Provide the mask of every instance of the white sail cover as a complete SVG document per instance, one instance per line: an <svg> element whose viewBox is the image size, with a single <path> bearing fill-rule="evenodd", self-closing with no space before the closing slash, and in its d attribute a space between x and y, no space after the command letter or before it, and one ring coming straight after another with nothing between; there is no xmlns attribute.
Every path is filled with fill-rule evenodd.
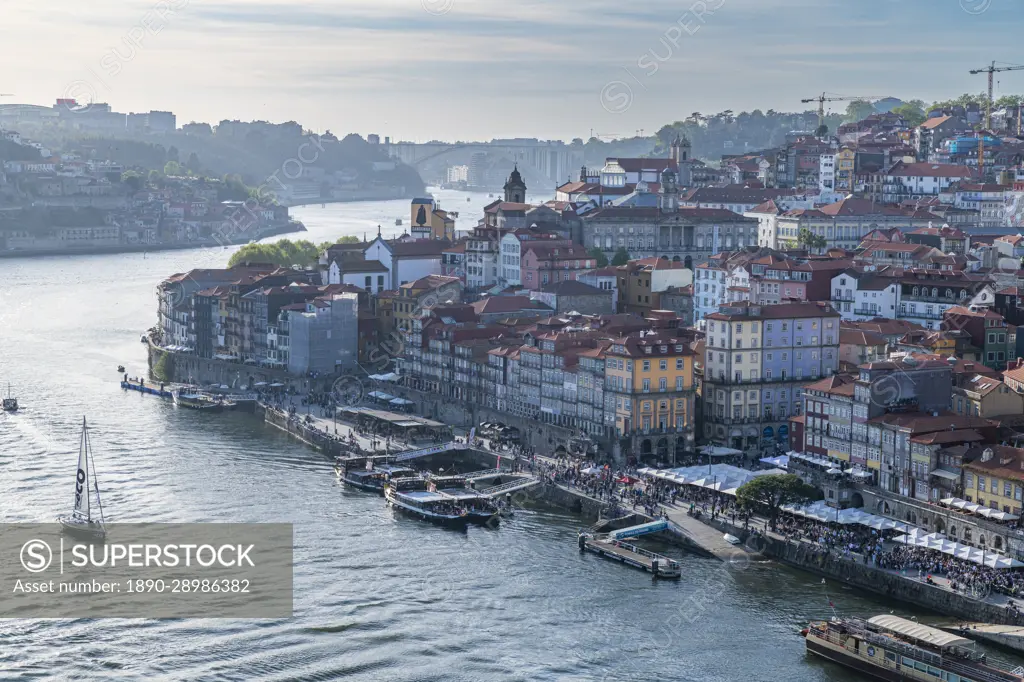
<svg viewBox="0 0 1024 682"><path fill-rule="evenodd" d="M83 428L75 484L74 515L83 517L86 519L90 519L90 494L88 480L88 438L86 428L83 424Z"/></svg>

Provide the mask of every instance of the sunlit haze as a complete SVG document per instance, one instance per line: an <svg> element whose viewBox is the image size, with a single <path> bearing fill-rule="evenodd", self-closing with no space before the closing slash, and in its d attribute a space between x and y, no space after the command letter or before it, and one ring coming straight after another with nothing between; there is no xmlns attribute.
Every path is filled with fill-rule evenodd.
<svg viewBox="0 0 1024 682"><path fill-rule="evenodd" d="M574 3L532 0L503 3L481 0L212 0L96 0L92 2L15 0L4 4L0 38L0 61L8 65L0 79L0 92L13 94L0 102L47 104L64 95L110 103L115 111L173 110L181 123L227 119L296 120L313 129L378 134L415 141L523 136L570 139L596 132L628 136L640 129L650 132L693 111L801 110L799 99L822 91L932 100L983 90L982 79L967 72L993 59L1014 59L1021 10L1018 0L871 0L855 3L832 0L707 0L703 2L652 0L638 5L609 0ZM1024 76L1007 73L1005 92L1019 92Z"/></svg>

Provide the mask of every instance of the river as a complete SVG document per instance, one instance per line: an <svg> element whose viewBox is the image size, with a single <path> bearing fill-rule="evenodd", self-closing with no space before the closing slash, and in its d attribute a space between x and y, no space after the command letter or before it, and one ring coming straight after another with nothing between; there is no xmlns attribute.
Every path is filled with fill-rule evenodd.
<svg viewBox="0 0 1024 682"><path fill-rule="evenodd" d="M0 510L3 520L45 522L70 509L79 424L84 414L90 419L97 470L108 520L123 522L291 522L296 526L294 618L283 620L0 620L0 679L318 681L538 680L837 681L861 679L833 665L805 655L798 631L809 619L829 616L826 588L841 613L863 615L907 609L769 563L733 567L666 549L683 561L683 580L655 584L647 575L576 551L577 517L543 508L525 509L495 530L476 528L458 534L393 514L380 498L341 487L324 457L245 414L209 415L177 410L167 402L118 389L118 364L134 376L146 371L141 333L156 322L155 287L165 276L197 267L222 267L232 249L198 249L147 254L63 256L0 260L0 384L11 382L24 409L15 415L0 414ZM389 201L294 208L316 242L347 234L396 233L395 218L409 219L408 201ZM461 211L459 229L473 225L488 196L438 191L443 208Z"/></svg>

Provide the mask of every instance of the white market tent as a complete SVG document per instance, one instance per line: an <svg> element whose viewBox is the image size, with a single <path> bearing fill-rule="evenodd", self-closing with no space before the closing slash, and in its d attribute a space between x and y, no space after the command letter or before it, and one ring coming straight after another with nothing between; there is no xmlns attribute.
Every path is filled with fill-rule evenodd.
<svg viewBox="0 0 1024 682"><path fill-rule="evenodd" d="M385 374L377 374L369 375L369 379L377 381L395 382L399 380L400 376L396 373L392 372Z"/></svg>
<svg viewBox="0 0 1024 682"><path fill-rule="evenodd" d="M895 529L900 531L917 533L921 531L906 524L866 512L858 508L839 510L829 506L823 501L819 501L806 505L786 505L782 507L783 511L819 521L844 525L857 524L879 530L888 530Z"/></svg>
<svg viewBox="0 0 1024 682"><path fill-rule="evenodd" d="M902 544L930 549L991 568L1006 569L1022 567L1024 563L1006 556L982 550L950 540L938 533L914 536L908 535L897 536L894 540Z"/></svg>
<svg viewBox="0 0 1024 682"><path fill-rule="evenodd" d="M765 457L760 459L761 462L772 465L781 469L788 469L789 459L790 459L788 455L783 455L775 457Z"/></svg>
<svg viewBox="0 0 1024 682"><path fill-rule="evenodd" d="M713 457L720 457L739 456L744 454L743 451L737 449L720 446L714 446L708 445L701 448L701 454Z"/></svg>
<svg viewBox="0 0 1024 682"><path fill-rule="evenodd" d="M787 473L780 469L774 469L759 471L751 471L730 465L720 464L712 464L661 470L650 468L642 468L637 472L642 476L664 480L675 483L715 490L730 495L735 495L737 489L745 483L760 476Z"/></svg>
<svg viewBox="0 0 1024 682"><path fill-rule="evenodd" d="M967 512L976 514L984 517L1002 521L1016 520L1020 518L1018 515L994 509L970 502L959 498L952 497L943 499L942 498L941 503L947 506Z"/></svg>

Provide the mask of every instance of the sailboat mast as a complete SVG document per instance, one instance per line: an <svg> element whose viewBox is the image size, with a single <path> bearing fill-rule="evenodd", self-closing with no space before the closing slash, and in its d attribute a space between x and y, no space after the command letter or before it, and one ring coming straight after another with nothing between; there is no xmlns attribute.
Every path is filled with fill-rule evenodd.
<svg viewBox="0 0 1024 682"><path fill-rule="evenodd" d="M93 484L95 490L100 522L104 524L104 518L102 504L100 497L95 464L92 453L91 444L88 436L87 429L85 429L85 436L87 455L92 472Z"/></svg>

